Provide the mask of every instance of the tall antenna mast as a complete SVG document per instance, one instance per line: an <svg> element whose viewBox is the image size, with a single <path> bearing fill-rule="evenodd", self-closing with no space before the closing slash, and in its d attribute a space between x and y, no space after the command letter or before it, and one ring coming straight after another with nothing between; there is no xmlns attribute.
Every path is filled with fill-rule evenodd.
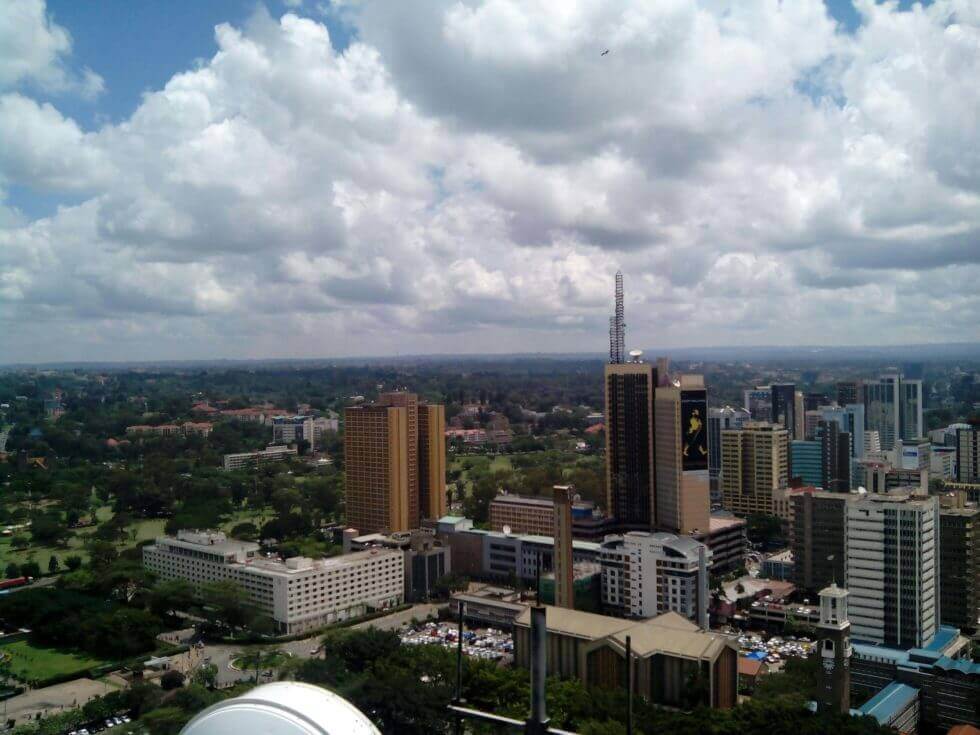
<svg viewBox="0 0 980 735"><path fill-rule="evenodd" d="M617 271L615 278L615 313L610 319L610 364L620 364L625 362L625 336L623 276L621 271Z"/></svg>

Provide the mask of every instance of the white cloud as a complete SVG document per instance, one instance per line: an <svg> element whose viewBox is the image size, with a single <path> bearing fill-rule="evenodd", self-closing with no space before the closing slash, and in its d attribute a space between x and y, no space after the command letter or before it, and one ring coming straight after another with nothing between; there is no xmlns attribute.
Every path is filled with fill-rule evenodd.
<svg viewBox="0 0 980 735"><path fill-rule="evenodd" d="M969 3L940 0L925 9L861 3L864 25L852 36L838 32L821 2L485 2L356 3L341 9L356 40L340 54L326 26L290 12L276 20L261 10L244 26L215 28L216 53L194 70L178 70L164 87L146 95L131 118L87 133L49 104L12 92L0 97L0 185L69 193L85 201L29 223L0 216L0 323L13 359L603 349L612 275L619 266L626 274L631 345L980 340L980 180L974 142L979 137L980 18ZM60 69L68 34L38 15L54 39L65 33L50 62ZM17 73L41 85L41 71ZM37 324L51 339L38 342Z"/></svg>
<svg viewBox="0 0 980 735"><path fill-rule="evenodd" d="M104 82L100 76L87 67L79 74L72 73L64 66L64 58L71 54L72 43L70 33L47 15L44 0L9 0L0 9L0 89L9 88L25 82L51 92L74 91L92 99L104 90Z"/></svg>

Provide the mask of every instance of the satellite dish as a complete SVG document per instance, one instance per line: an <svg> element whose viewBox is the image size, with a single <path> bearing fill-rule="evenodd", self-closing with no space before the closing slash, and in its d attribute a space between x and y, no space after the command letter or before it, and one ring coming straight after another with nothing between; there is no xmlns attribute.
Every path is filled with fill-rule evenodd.
<svg viewBox="0 0 980 735"><path fill-rule="evenodd" d="M503 533L506 535L510 535L511 533L511 527L508 525L504 525L502 529Z"/></svg>
<svg viewBox="0 0 980 735"><path fill-rule="evenodd" d="M643 354L642 350L634 349L629 351L629 355L631 359L631 361L635 362L639 362Z"/></svg>

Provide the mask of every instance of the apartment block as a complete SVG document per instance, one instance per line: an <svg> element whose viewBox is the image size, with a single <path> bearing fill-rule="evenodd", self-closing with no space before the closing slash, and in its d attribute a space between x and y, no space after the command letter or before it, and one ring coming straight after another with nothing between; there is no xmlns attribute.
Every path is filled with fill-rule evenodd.
<svg viewBox="0 0 980 735"><path fill-rule="evenodd" d="M957 428L956 433L956 481L963 483L980 483L980 421L966 428Z"/></svg>
<svg viewBox="0 0 980 735"><path fill-rule="evenodd" d="M345 412L345 467L347 524L362 532L405 531L420 527L423 517L440 517L445 511L445 429L443 407L420 404L415 394L397 392L382 394L374 405L347 408Z"/></svg>
<svg viewBox="0 0 980 735"><path fill-rule="evenodd" d="M794 561L794 583L799 589L814 593L834 583L843 585L846 581L847 567L847 506L854 496L844 493L815 491L811 488L793 492L789 499L792 507L791 516L792 523L791 544Z"/></svg>
<svg viewBox="0 0 980 735"><path fill-rule="evenodd" d="M224 469L229 471L249 468L272 462L280 462L298 455L297 447L277 446L270 446L265 449L252 452L229 454L224 455Z"/></svg>
<svg viewBox="0 0 980 735"><path fill-rule="evenodd" d="M750 422L739 430L727 430L722 432L722 460L721 483L724 508L744 518L755 513L768 514L772 506L773 491L788 486L788 431L780 425L760 422Z"/></svg>
<svg viewBox="0 0 980 735"><path fill-rule="evenodd" d="M604 608L616 615L635 618L649 618L668 612L678 613L706 630L708 626L708 590L711 553L706 546L689 537L665 533L630 532L620 536L610 536L601 544L600 561L602 568L602 597Z"/></svg>
<svg viewBox="0 0 980 735"><path fill-rule="evenodd" d="M182 579L196 585L229 580L243 589L252 603L275 622L279 632L290 634L308 631L342 620L400 604L404 599L404 579L403 556L399 550L374 549L326 559L295 557L282 561L259 557L257 544L229 539L222 533L181 531L176 538L162 537L143 549L143 566L163 580Z"/></svg>

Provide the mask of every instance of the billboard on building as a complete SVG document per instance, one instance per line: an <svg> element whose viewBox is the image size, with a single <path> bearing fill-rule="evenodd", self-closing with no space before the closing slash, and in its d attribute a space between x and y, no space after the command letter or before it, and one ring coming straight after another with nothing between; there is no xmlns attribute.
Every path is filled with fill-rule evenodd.
<svg viewBox="0 0 980 735"><path fill-rule="evenodd" d="M681 390L681 428L683 471L704 470L708 467L707 418L707 403L706 390L702 389Z"/></svg>

